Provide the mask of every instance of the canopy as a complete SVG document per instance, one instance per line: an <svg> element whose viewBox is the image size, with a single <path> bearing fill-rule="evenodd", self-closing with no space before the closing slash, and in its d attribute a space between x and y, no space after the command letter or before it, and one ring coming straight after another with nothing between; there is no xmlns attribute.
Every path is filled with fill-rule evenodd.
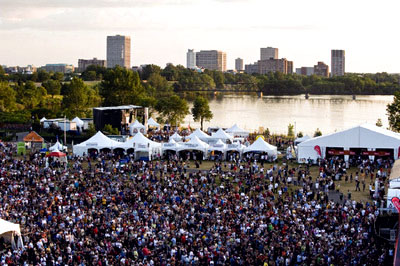
<svg viewBox="0 0 400 266"><path fill-rule="evenodd" d="M40 123L41 123L47 120L44 116L43 118L40 119Z"/></svg>
<svg viewBox="0 0 400 266"><path fill-rule="evenodd" d="M45 156L47 157L66 157L66 154L62 152L60 152L60 151L56 149L57 150L55 150L50 153Z"/></svg>
<svg viewBox="0 0 400 266"><path fill-rule="evenodd" d="M227 133L221 128L216 132L214 134L213 132L211 138L216 139L222 140L225 144L227 141L228 140L232 141L233 140L233 136Z"/></svg>
<svg viewBox="0 0 400 266"><path fill-rule="evenodd" d="M67 148L67 146L63 146L57 139L57 141L54 145L49 148L50 151L59 150L66 150Z"/></svg>
<svg viewBox="0 0 400 266"><path fill-rule="evenodd" d="M138 132L135 136L129 139L125 142L119 144L116 148L121 148L127 150L129 149L133 149L135 153L135 159L142 159L141 155L145 155L142 157L145 157L150 160L155 156L161 153L161 143L156 142L151 140L146 137L140 132Z"/></svg>
<svg viewBox="0 0 400 266"><path fill-rule="evenodd" d="M249 136L249 132L237 126L237 124L234 124L232 127L226 130L226 133L228 133L234 136L235 137L247 137Z"/></svg>
<svg viewBox="0 0 400 266"><path fill-rule="evenodd" d="M6 242L10 242L13 248L19 247L23 247L23 244L21 236L20 225L1 219L0 220L0 236L4 238ZM18 235L18 242L16 246L14 240L14 235Z"/></svg>
<svg viewBox="0 0 400 266"><path fill-rule="evenodd" d="M171 136L169 137L170 141L172 139L175 141L181 141L182 140L182 136L181 136L176 132Z"/></svg>
<svg viewBox="0 0 400 266"><path fill-rule="evenodd" d="M211 151L218 151L225 152L226 150L227 145L223 142L222 141L220 138L216 143L210 146L209 146L208 150Z"/></svg>
<svg viewBox="0 0 400 266"><path fill-rule="evenodd" d="M187 142L182 143L181 147L177 150L179 151L188 150L196 150L201 151L205 154L207 152L208 144L202 141L196 136L192 136L192 138Z"/></svg>
<svg viewBox="0 0 400 266"><path fill-rule="evenodd" d="M230 151L236 151L241 153L245 147L245 146L240 143L232 143L234 144L229 144L227 145L227 149L225 150Z"/></svg>
<svg viewBox="0 0 400 266"><path fill-rule="evenodd" d="M137 120L136 119L133 123L128 126L130 131L130 135L133 135L139 132L144 133L142 134L146 134L146 129L144 125L142 124Z"/></svg>
<svg viewBox="0 0 400 266"><path fill-rule="evenodd" d="M244 149L244 153L251 152L261 152L268 153L268 156L271 156L276 158L277 154L277 147L270 144L266 142L260 137L252 144Z"/></svg>
<svg viewBox="0 0 400 266"><path fill-rule="evenodd" d="M311 137L307 135L304 136L300 138L295 139L295 145L296 145L307 140L311 139Z"/></svg>
<svg viewBox="0 0 400 266"><path fill-rule="evenodd" d="M25 142L42 142L45 140L39 135L35 131L31 131L30 133L26 135L23 139Z"/></svg>
<svg viewBox="0 0 400 266"><path fill-rule="evenodd" d="M160 128L160 124L156 122L153 118L150 118L147 123L149 127L150 126L153 127Z"/></svg>
<svg viewBox="0 0 400 266"><path fill-rule="evenodd" d="M99 130L96 134L89 139L79 144L73 146L73 153L77 155L83 155L83 153L87 153L89 149L95 149L99 151L100 150L105 148L112 149L120 145L120 143L111 139L106 136L100 131Z"/></svg>
<svg viewBox="0 0 400 266"><path fill-rule="evenodd" d="M358 126L342 131L319 137L313 138L303 142L298 145L298 155L297 157L299 162L303 162L309 159L316 161L319 157L326 158L327 148L340 149L344 151L347 151L353 148L360 149L365 149L371 152L380 149L386 149L393 152L393 158L397 159L399 154L400 142L400 134L369 124L363 124ZM345 154L345 160L348 160L349 156Z"/></svg>
<svg viewBox="0 0 400 266"><path fill-rule="evenodd" d="M173 139L171 137L168 143L164 143L162 144L162 148L163 152L167 151L168 150L176 151L182 146Z"/></svg>
<svg viewBox="0 0 400 266"><path fill-rule="evenodd" d="M75 118L71 120L71 121L76 123L77 127L78 127L82 128L84 125L84 121L82 121L79 117L75 117Z"/></svg>
<svg viewBox="0 0 400 266"><path fill-rule="evenodd" d="M185 138L190 139L191 139L195 137L199 138L202 141L207 142L210 138L211 137L199 129L196 129L194 132L187 137Z"/></svg>

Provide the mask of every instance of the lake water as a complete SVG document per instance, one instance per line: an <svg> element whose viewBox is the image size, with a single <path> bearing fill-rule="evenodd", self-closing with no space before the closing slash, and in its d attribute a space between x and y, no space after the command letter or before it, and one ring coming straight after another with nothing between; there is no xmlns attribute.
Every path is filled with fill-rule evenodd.
<svg viewBox="0 0 400 266"><path fill-rule="evenodd" d="M368 96L358 95L354 101L351 95L347 96L339 95L310 95L309 99L305 99L305 95L293 96L269 96L259 97L256 95L245 95L223 94L214 96L209 101L210 107L214 116L210 122L204 122L204 130L211 126L229 127L236 123L241 127L252 132L258 131L260 127L269 128L271 133L287 133L289 123L294 124L296 133L301 132L312 136L318 127L324 135L352 127L366 122L374 124L380 118L385 128L389 126L386 113L386 105L392 102L394 96ZM192 115L188 115L185 120L183 125L189 125L196 128L200 127L200 123L193 121Z"/></svg>

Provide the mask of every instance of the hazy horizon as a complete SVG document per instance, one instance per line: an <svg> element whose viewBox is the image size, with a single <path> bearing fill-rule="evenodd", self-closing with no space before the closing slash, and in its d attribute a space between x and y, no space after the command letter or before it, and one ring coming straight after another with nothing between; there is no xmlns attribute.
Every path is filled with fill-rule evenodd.
<svg viewBox="0 0 400 266"><path fill-rule="evenodd" d="M77 66L78 59L89 59L95 57L106 60L106 36L119 34L131 36L131 65L136 66L150 63L165 67L166 63L180 64L186 66L186 53L188 49L203 50L221 50L227 53L227 69L234 69L234 59L241 57L246 65L259 59L260 48L269 46L279 48L279 57L294 61L294 68L314 65L321 61L330 65L330 49L344 49L346 53L346 72L369 73L381 72L400 73L400 55L397 51L397 14L400 4L394 0L377 2L373 1L357 1L348 2L340 0L329 5L323 2L315 0L304 2L291 0L275 2L256 0L243 1L235 0L139 0L135 1L123 0L39 0L35 1L19 0L0 0L0 33L2 37L0 44L0 65L23 66L30 64L37 66L53 63L67 63Z"/></svg>

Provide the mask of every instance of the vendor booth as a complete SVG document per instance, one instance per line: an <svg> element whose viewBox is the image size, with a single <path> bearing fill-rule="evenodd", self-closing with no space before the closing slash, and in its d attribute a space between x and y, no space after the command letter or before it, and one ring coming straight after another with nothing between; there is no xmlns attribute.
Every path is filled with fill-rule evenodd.
<svg viewBox="0 0 400 266"><path fill-rule="evenodd" d="M219 161L225 160L226 156L226 147L227 145L220 139L214 144L209 146L208 151L210 160L221 160Z"/></svg>
<svg viewBox="0 0 400 266"><path fill-rule="evenodd" d="M84 154L88 155L89 154L95 155L102 151L107 151L112 150L120 144L119 142L113 140L106 136L100 131L99 130L96 134L89 139L79 144L73 146L73 154L81 156Z"/></svg>
<svg viewBox="0 0 400 266"><path fill-rule="evenodd" d="M135 136L129 139L125 142L121 143L115 147L116 149L120 148L125 150L129 155L129 153L134 154L134 160L141 160L150 161L155 158L161 155L161 143L156 142L151 140L146 137L139 131Z"/></svg>
<svg viewBox="0 0 400 266"><path fill-rule="evenodd" d="M162 146L162 151L163 155L167 157L168 158L172 155L176 155L177 153L177 152L181 146L181 145L174 140L175 139L170 138L169 142L167 143L163 143Z"/></svg>
<svg viewBox="0 0 400 266"><path fill-rule="evenodd" d="M183 141L181 140L183 139L176 131L174 134L169 137L169 140L173 139L175 142Z"/></svg>
<svg viewBox="0 0 400 266"><path fill-rule="evenodd" d="M2 236L5 241L5 243L9 243L13 249L22 248L23 246L23 242L21 234L20 225L1 219L0 220L0 236L1 238ZM15 236L17 236L17 243L15 243Z"/></svg>
<svg viewBox="0 0 400 266"><path fill-rule="evenodd" d="M53 151L57 150L61 151L63 150L67 150L67 146L62 145L57 139L57 142L49 148L49 151Z"/></svg>
<svg viewBox="0 0 400 266"><path fill-rule="evenodd" d="M208 144L200 140L197 136L193 136L190 140L190 141L182 143L182 144L177 151L178 151L180 158L181 156L183 159L202 160L206 159L207 153Z"/></svg>
<svg viewBox="0 0 400 266"><path fill-rule="evenodd" d="M212 133L211 139L215 140L215 142L219 140L220 140L224 143L233 143L233 136L227 133L221 128L216 131L218 132Z"/></svg>
<svg viewBox="0 0 400 266"><path fill-rule="evenodd" d="M241 157L245 146L238 142L231 144L227 144L226 151L226 160L230 161L239 160Z"/></svg>
<svg viewBox="0 0 400 266"><path fill-rule="evenodd" d="M133 136L137 133L139 132L143 134L146 134L147 131L145 126L142 124L137 120L136 119L133 123L128 126L129 127L130 135Z"/></svg>
<svg viewBox="0 0 400 266"><path fill-rule="evenodd" d="M147 122L148 128L151 129L149 128L154 128L158 130L160 129L160 124L156 122L153 118L150 118Z"/></svg>
<svg viewBox="0 0 400 266"><path fill-rule="evenodd" d="M374 160L387 159L397 159L399 155L400 141L400 135L394 132L376 126L374 125L364 124L346 130L310 139L299 144L297 150L297 158L299 163L311 161L316 162L318 158L327 158L336 157L344 159L344 161L350 161L366 159Z"/></svg>
<svg viewBox="0 0 400 266"><path fill-rule="evenodd" d="M262 158L267 158L268 161L273 161L277 159L277 147L270 144L266 142L263 138L259 137L254 143L244 149L243 153L250 153L254 156L252 157L259 160Z"/></svg>
<svg viewBox="0 0 400 266"><path fill-rule="evenodd" d="M234 137L247 138L249 136L249 132L241 128L235 124L230 128L228 128L225 132L233 136Z"/></svg>

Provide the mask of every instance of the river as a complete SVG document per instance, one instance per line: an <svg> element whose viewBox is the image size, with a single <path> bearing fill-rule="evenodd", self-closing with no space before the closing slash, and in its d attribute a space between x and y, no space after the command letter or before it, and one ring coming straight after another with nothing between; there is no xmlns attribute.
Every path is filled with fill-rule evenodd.
<svg viewBox="0 0 400 266"><path fill-rule="evenodd" d="M271 133L286 134L288 130L289 123L295 125L295 131L312 136L318 127L324 135L352 127L364 123L370 123L375 124L379 118L382 119L383 127L388 128L388 122L386 112L386 105L392 102L393 96L374 95L374 96L357 95L354 101L352 96L336 95L310 95L309 99L305 99L305 95L293 96L267 96L259 97L254 94L244 94L239 95L231 94L220 94L209 98L210 107L214 117L210 122L204 122L204 131L209 127L219 126L225 128L229 127L236 123L241 127L252 132L258 131L260 127L269 128ZM183 124L185 126L189 125L196 128L200 127L200 123L193 121L192 115L187 115Z"/></svg>

